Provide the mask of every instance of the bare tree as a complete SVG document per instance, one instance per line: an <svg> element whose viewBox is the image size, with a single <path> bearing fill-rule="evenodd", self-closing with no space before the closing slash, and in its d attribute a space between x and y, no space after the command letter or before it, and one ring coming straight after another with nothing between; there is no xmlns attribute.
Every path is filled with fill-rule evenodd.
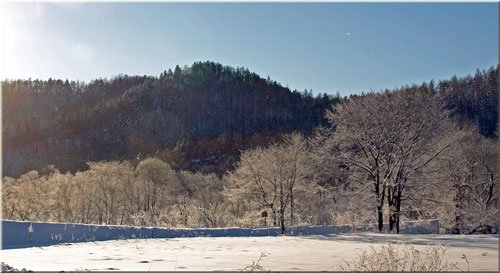
<svg viewBox="0 0 500 273"><path fill-rule="evenodd" d="M300 135L290 135L282 144L273 144L268 147L264 148L259 147L252 150L244 151L241 156L241 161L238 163L234 172L230 174L229 179L233 184L226 192L229 196L258 203L264 208L271 208L273 215L277 215L282 234L285 234L285 214L288 208L290 212L290 221L293 221L293 217L294 205L296 201L294 197L299 185L305 183L305 178L307 175L306 163L307 159L307 151L305 143Z"/></svg>
<svg viewBox="0 0 500 273"><path fill-rule="evenodd" d="M18 214L17 201L20 197L19 198L20 193L16 188L16 179L9 177L4 177L2 180L2 214L4 219L14 219Z"/></svg>
<svg viewBox="0 0 500 273"><path fill-rule="evenodd" d="M136 167L136 171L138 178L144 182L141 186L144 187L144 191L146 195L143 206L144 211L150 211L154 212L157 206L159 200L159 196L164 192L161 192L167 190L168 186L173 186L174 182L174 173L170 166L166 163L159 159L155 158L149 158L140 162Z"/></svg>
<svg viewBox="0 0 500 273"><path fill-rule="evenodd" d="M200 226L211 227L224 226L224 219L228 205L228 203L223 196L224 184L224 180L220 179L214 174L208 174L184 172L185 181L189 183L187 192L191 192L191 196L193 199L193 205L198 215L198 220Z"/></svg>
<svg viewBox="0 0 500 273"><path fill-rule="evenodd" d="M75 185L75 180L73 179L71 174L68 175L60 173L59 169L52 169L51 173L48 177L49 182L51 186L50 198L46 201L51 204L51 211L54 215L55 220L59 222L76 222L77 220L78 201L76 192L77 188Z"/></svg>
<svg viewBox="0 0 500 273"><path fill-rule="evenodd" d="M306 178L310 178L310 173L309 156L307 144L302 135L295 133L285 136L282 146L283 158L285 160L283 175L284 182L286 186L287 194L290 206L290 225L294 225L295 197L296 193L303 193L308 190L309 183L306 182Z"/></svg>
<svg viewBox="0 0 500 273"><path fill-rule="evenodd" d="M90 169L85 172L87 183L91 184L89 198L96 207L98 217L97 219L98 223L104 223L108 224L113 223L117 223L119 218L123 219L125 212L125 200L126 196L124 196L125 189L132 179L132 169L129 163L125 162L111 161L113 162L105 162L89 163Z"/></svg>
<svg viewBox="0 0 500 273"><path fill-rule="evenodd" d="M446 200L449 207L446 214L441 216L446 222L449 229L454 233L473 232L482 232L487 233L491 232L490 228L495 225L495 220L498 215L497 205L498 199L498 194L496 168L497 153L494 141L483 137L474 129L470 128L466 128L466 134L462 135L460 142L447 152L442 160L435 166L441 170L441 180L442 186L441 191L446 190L437 197L442 200Z"/></svg>
<svg viewBox="0 0 500 273"><path fill-rule="evenodd" d="M325 115L335 128L332 137L336 146L340 150L339 159L346 165L359 171L359 175L351 171L351 179L364 186L371 186L377 201L376 209L379 231L383 229L384 200L387 199L390 210L389 217L390 231L395 226L399 233L401 205L405 189L410 186L409 181L413 179L414 175L446 149L454 140L443 140L440 136L442 132L451 128L439 101L429 92L424 90L410 89L398 92L379 94L370 94L364 97L354 98L349 101L338 105Z"/></svg>
<svg viewBox="0 0 500 273"><path fill-rule="evenodd" d="M40 219L48 219L50 212L48 200L50 188L45 177L39 175L38 171L31 171L22 175L15 181L7 179L3 182L3 198L7 198L2 202L10 215L15 219L23 220Z"/></svg>

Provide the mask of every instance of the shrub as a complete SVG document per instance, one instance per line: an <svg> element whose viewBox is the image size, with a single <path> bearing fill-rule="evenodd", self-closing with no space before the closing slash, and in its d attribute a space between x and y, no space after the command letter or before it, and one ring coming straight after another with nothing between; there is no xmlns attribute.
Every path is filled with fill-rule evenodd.
<svg viewBox="0 0 500 273"><path fill-rule="evenodd" d="M265 252L261 252L261 254L257 261L252 262L252 264L250 265L248 265L239 271L246 272L265 271L266 269L262 267L261 263L260 265L261 260L265 257L267 257L268 253L264 251Z"/></svg>
<svg viewBox="0 0 500 273"><path fill-rule="evenodd" d="M364 250L355 262L345 262L345 265L341 266L341 271L372 271L376 272L401 271L448 271L453 269L457 269L457 263L450 263L444 258L448 247L437 244L418 251L413 245L403 244L394 245L389 243L379 249L370 246L370 251Z"/></svg>

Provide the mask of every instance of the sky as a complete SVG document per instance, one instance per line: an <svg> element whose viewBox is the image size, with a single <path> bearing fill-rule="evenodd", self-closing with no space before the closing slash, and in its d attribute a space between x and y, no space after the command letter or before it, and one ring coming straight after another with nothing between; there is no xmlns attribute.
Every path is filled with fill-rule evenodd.
<svg viewBox="0 0 500 273"><path fill-rule="evenodd" d="M263 77L269 77L292 89L334 94L338 92L343 95L398 87L402 85L474 74L477 69L486 69L498 63L498 3L492 3L90 3L0 3L0 79L54 78L89 81L98 78L108 78L120 74L157 76L175 65L190 65L194 62L210 60L235 67L243 66Z"/></svg>

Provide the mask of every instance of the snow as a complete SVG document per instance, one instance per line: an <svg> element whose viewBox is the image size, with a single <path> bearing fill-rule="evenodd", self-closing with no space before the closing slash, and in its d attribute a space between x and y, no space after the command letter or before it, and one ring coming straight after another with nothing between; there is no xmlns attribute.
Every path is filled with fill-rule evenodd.
<svg viewBox="0 0 500 273"><path fill-rule="evenodd" d="M257 260L263 250L269 254L260 263L265 269L278 271L289 270L329 271L338 270L343 261L352 261L364 250L372 246L379 246L389 242L404 242L413 244L418 248L437 243L450 246L447 254L450 262L457 261L461 269L467 270L467 263L461 258L464 253L470 262L470 270L498 270L498 235L456 235L422 234L417 233L437 233L439 226L437 221L421 222L408 222L403 225L402 232L411 234L387 234L365 232L376 228L370 226L362 228L363 233L350 233L350 227L334 226L295 227L287 229L287 234L292 236L279 236L279 228L224 228L172 229L163 228L28 222L2 220L2 240L1 261L15 268L24 268L35 271L67 271L88 269L93 270L139 270L143 271L198 270L239 270Z"/></svg>
<svg viewBox="0 0 500 273"><path fill-rule="evenodd" d="M150 238L169 238L192 237L222 237L229 236L233 237L248 236L276 236L280 235L280 227L258 228L198 228L194 229L139 227L108 225L96 225L53 223L18 221L2 220L2 248L6 249L27 247L34 246L46 246L61 243L74 242L100 241L121 239ZM332 234L347 233L351 231L350 227L346 226L309 226L305 227L293 227L287 228L286 235L325 235ZM406 222L403 226L401 232L415 234L437 233L439 226L437 221L414 222ZM363 231L372 231L376 229L376 225L363 227L362 229L357 228L356 232Z"/></svg>
<svg viewBox="0 0 500 273"><path fill-rule="evenodd" d="M261 265L267 270L283 271L290 270L327 271L338 270L343 261L351 261L361 253L362 249L367 249L371 246L379 247L389 241L394 242L401 241L414 244L417 249L436 243L448 245L447 258L449 262L457 262L460 269L467 270L467 263L461 258L464 253L470 263L470 270L474 271L478 270L498 271L498 235L398 235L367 233L349 234L302 236L219 237L199 237L183 238L111 240L100 242L67 243L43 247L34 247L1 250L2 261L15 268L25 268L35 271L49 271L94 270L168 271L223 270L239 270L257 260L263 250L269 254L261 260Z"/></svg>

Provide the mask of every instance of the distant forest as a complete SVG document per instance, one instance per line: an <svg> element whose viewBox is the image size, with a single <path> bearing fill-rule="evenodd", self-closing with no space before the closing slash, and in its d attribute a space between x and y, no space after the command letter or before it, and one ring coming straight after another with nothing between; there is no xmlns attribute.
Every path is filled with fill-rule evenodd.
<svg viewBox="0 0 500 273"><path fill-rule="evenodd" d="M88 168L86 162L106 160L139 160L152 155L170 163L173 168L222 175L233 168L239 157L240 150L276 142L283 134L297 131L308 136L319 126L331 126L325 117L325 111L337 104L366 94L343 97L324 94L313 95L312 90L299 92L282 86L269 78L265 79L245 68L235 68L212 62L197 62L189 67L170 69L157 76L135 76L121 75L108 79L98 79L87 83L64 80L6 80L2 82L3 135L3 176L17 177L27 171L36 170L43 174L49 172L51 164L60 170L73 172ZM396 91L415 89L429 90L428 95L442 101L455 121L474 124L485 137L497 139L498 87L497 82L498 68L490 68L467 76L403 87Z"/></svg>
<svg viewBox="0 0 500 273"><path fill-rule="evenodd" d="M180 147L191 141L206 139L226 138L232 140L243 139L260 134L277 134L296 130L306 133L311 132L317 125L325 125L324 110L340 99L325 94L314 97L311 92L292 91L268 79L264 79L246 69L228 67L214 62L204 62L182 69L178 66L173 70L164 71L159 77L121 75L109 80L101 79L93 81L88 84L58 80L3 81L3 155L5 159L3 167L3 175L15 176L32 169L43 171L51 163L62 169L74 171L85 167L85 162L123 158L128 159L161 151L167 148Z"/></svg>

